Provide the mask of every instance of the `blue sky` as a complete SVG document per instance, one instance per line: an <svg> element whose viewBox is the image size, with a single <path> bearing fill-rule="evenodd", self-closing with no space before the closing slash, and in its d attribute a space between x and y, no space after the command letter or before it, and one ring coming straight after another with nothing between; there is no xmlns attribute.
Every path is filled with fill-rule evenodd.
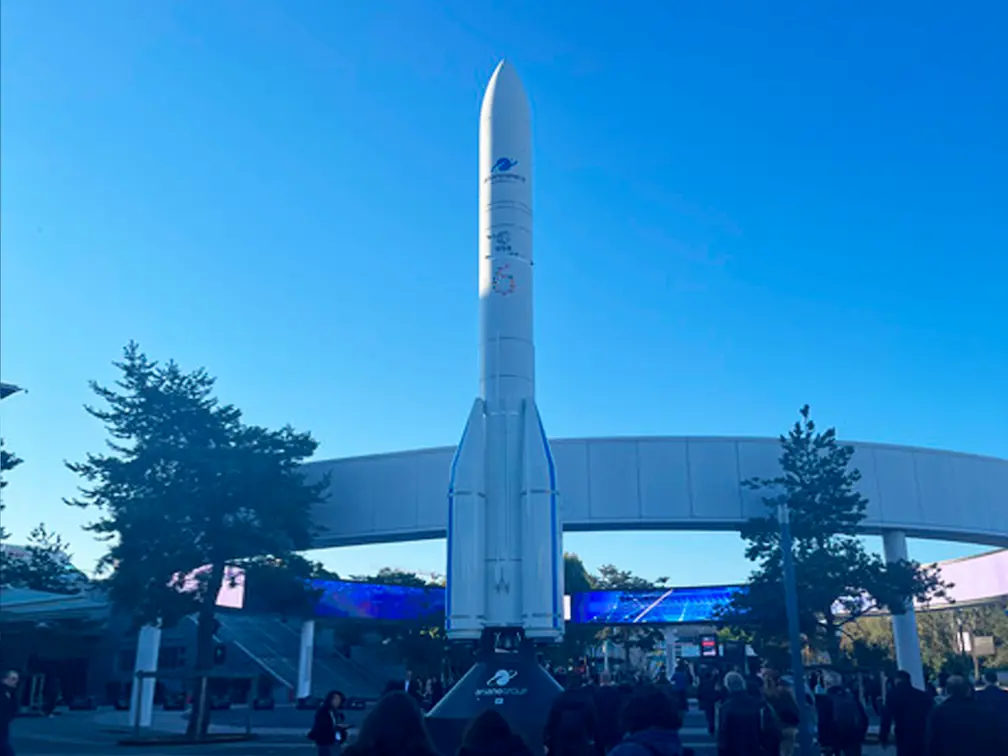
<svg viewBox="0 0 1008 756"><path fill-rule="evenodd" d="M3 521L19 539L41 518L70 539L81 567L91 565L104 548L78 529L88 516L60 504L77 483L61 462L102 448L103 429L83 412L88 379L108 380L122 344L136 338L150 354L217 374L221 396L245 409L249 421L311 429L323 458L455 443L476 390L476 166L478 109L483 88L500 57L512 59L532 99L536 156L536 299L539 401L550 435L687 434L776 435L804 402L848 438L938 447L1008 457L1008 310L1008 214L1004 29L1008 14L1003 4L883 3L742 3L633 3L615 13L610 2L167 2L11 0L2 5L2 375L31 392L3 402L3 436L26 461L10 478ZM748 572L738 537L730 534L605 534L568 537L591 567L607 561L682 584L739 580ZM345 549L325 554L326 562L348 574L391 565L443 570L443 543ZM971 553L970 546L914 543L913 555L924 560Z"/></svg>

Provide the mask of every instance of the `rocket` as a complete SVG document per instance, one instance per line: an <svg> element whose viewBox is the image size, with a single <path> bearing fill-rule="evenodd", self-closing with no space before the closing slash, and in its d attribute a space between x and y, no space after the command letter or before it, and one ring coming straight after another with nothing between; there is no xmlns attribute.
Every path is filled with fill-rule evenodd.
<svg viewBox="0 0 1008 756"><path fill-rule="evenodd" d="M451 640L477 640L487 631L521 630L528 639L557 642L563 635L563 574L562 533L554 462L535 399L535 355L533 325L533 165L530 106L516 70L505 60L496 67L485 92L480 112L478 281L479 303L479 390L451 465L448 498L446 632Z"/></svg>

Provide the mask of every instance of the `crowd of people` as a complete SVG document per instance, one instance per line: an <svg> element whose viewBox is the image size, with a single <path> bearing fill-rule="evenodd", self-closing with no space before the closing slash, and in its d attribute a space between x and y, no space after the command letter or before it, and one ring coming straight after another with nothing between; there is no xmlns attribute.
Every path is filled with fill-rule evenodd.
<svg viewBox="0 0 1008 756"><path fill-rule="evenodd" d="M1003 756L1008 753L1008 692L1000 689L992 672L978 688L963 677L949 676L925 691L914 687L908 674L900 671L884 691L878 678L853 681L830 670L812 673L797 691L792 677L767 669L759 674L705 669L697 676L683 663L669 676L662 669L654 680L637 675L613 682L606 671L596 676L557 670L553 674L567 688L555 700L546 721L540 750L533 751L495 710L483 711L468 724L456 756L528 756L542 753L555 756L689 756L679 733L694 694L720 756L790 756L795 753L802 721L798 696L804 696L810 737L825 756L862 756L872 714L880 719L878 738L883 747L896 743L896 756ZM389 685L385 694L363 722L354 743L344 751L351 756L439 756L425 725L424 711L432 701L433 686L409 677ZM342 699L330 696L322 720L337 726L334 703ZM340 750L339 742L319 742L320 756L329 756Z"/></svg>
<svg viewBox="0 0 1008 756"><path fill-rule="evenodd" d="M790 677L765 668L761 674L703 669L696 679L687 664L680 664L669 676L661 669L654 680L637 675L613 681L605 671L597 676L557 669L552 674L567 688L552 702L540 743L526 744L493 708L479 714L467 725L457 756L690 756L679 734L694 694L720 756L791 756L800 737L802 700L810 733L825 756L860 756L869 730L870 710L879 717L878 740L884 748L894 743L896 756L1005 756L1008 752L1008 692L999 687L996 675L989 671L978 685L959 675L943 676L924 690L915 687L908 672L899 672L886 689L870 680L850 680L832 671L815 672L798 687ZM348 737L342 710L346 696L331 690L316 713L309 737L317 744L319 756L440 756L428 733L423 712L444 694L443 685L408 677L392 684L361 724L354 743L343 749ZM10 723L17 712L17 673L11 670L0 679L0 756L11 755Z"/></svg>

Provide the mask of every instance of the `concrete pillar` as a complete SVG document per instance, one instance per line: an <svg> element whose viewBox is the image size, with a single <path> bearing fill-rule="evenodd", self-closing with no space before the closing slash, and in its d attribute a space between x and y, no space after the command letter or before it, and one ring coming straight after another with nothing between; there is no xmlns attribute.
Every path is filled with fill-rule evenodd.
<svg viewBox="0 0 1008 756"><path fill-rule="evenodd" d="M312 688L312 670L314 649L315 627L316 623L314 619L303 620L301 631L296 698L301 699L310 696Z"/></svg>
<svg viewBox="0 0 1008 756"><path fill-rule="evenodd" d="M146 728L152 726L153 709L156 678L152 677L137 678L136 673L156 673L161 642L161 627L146 624L139 630L135 663L135 675L132 682L130 710L130 721L132 725Z"/></svg>
<svg viewBox="0 0 1008 756"><path fill-rule="evenodd" d="M674 672L678 663L678 633L676 629L672 627L664 627L663 632L665 643L666 667L666 675L669 679Z"/></svg>
<svg viewBox="0 0 1008 756"><path fill-rule="evenodd" d="M916 615L912 602L908 602L906 611L903 615L892 614L891 619L898 667L910 674L913 685L923 691L925 684ZM906 534L902 531L886 531L883 536L884 555L887 562L894 562L907 559L907 551Z"/></svg>

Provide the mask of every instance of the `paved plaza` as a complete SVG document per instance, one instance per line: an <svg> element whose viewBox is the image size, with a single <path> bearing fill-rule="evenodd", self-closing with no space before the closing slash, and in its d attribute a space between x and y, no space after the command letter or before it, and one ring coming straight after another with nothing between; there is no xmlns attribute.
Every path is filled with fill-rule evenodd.
<svg viewBox="0 0 1008 756"><path fill-rule="evenodd" d="M14 747L18 756L68 756L73 753L88 756L104 754L128 756L199 756L249 754L255 756L294 756L299 753L308 756L314 753L314 746L304 737L311 724L312 712L299 711L291 707L281 707L271 712L251 712L253 740L234 743L131 747L118 745L118 741L133 734L126 713L105 710L96 712L65 712L51 718L32 717L17 720L14 724ZM716 756L716 749L705 728L702 715L691 710L680 734L684 744L693 748L698 756ZM224 712L213 712L211 733L244 733L249 712L243 707ZM157 711L152 729L163 734L184 732L185 720L181 713ZM864 756L877 756L884 752L877 746L866 746Z"/></svg>

